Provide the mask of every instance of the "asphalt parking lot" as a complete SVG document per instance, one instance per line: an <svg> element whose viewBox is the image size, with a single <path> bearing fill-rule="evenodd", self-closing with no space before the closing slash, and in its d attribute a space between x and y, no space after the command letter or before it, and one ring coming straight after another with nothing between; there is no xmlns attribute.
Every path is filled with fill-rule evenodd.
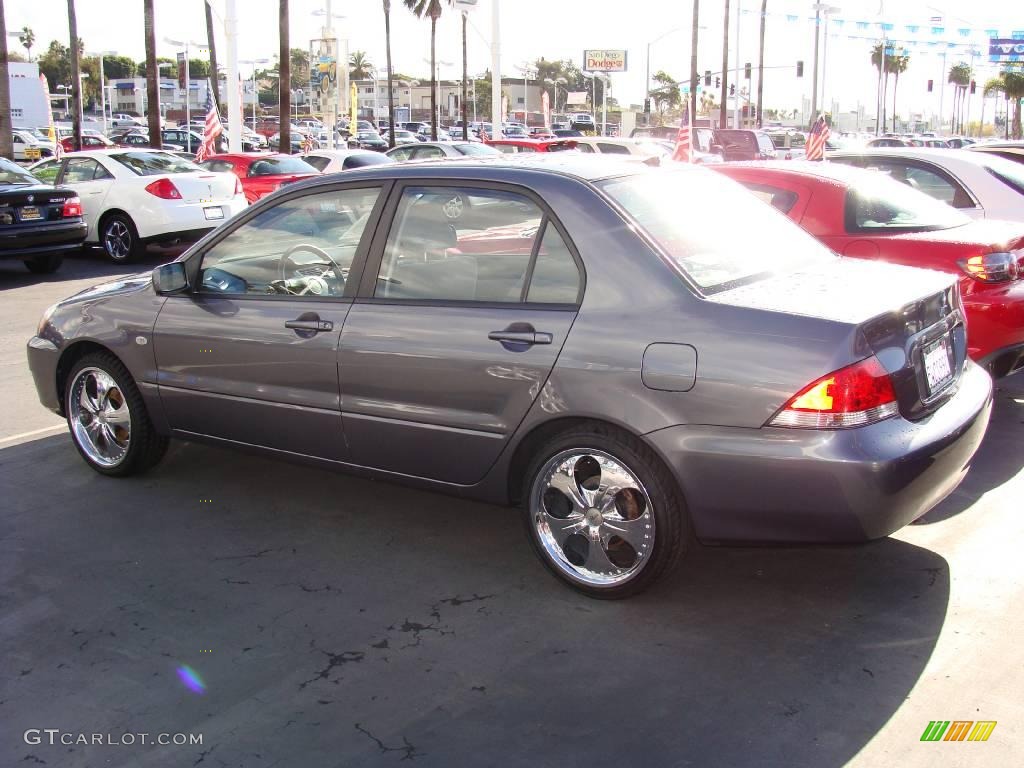
<svg viewBox="0 0 1024 768"><path fill-rule="evenodd" d="M0 572L0 723L0 766L387 766L408 761L423 766L1006 766L1018 764L1024 743L1021 651L1024 568L1018 549L1024 533L1024 374L1001 382L988 435L964 485L924 520L883 541L860 547L696 548L677 573L637 599L608 603L586 599L557 584L534 559L514 511L196 445L175 444L163 464L141 478L114 481L95 474L80 460L58 418L39 407L22 350L44 308L60 297L124 271L95 258L67 262L58 274L41 279L16 264L0 264L0 383L8 404L0 423ZM44 728L71 735L201 734L202 745L48 743ZM998 721L988 742L920 742L930 720ZM28 729L43 731L39 744L25 741ZM162 261L155 253L140 270Z"/></svg>

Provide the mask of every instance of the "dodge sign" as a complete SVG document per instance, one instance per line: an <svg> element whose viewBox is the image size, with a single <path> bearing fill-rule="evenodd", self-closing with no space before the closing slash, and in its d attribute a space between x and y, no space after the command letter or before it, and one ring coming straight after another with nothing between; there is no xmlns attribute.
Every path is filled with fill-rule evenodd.
<svg viewBox="0 0 1024 768"><path fill-rule="evenodd" d="M624 72L627 68L627 50L586 49L583 56L584 60L583 70L590 72L598 71L609 72Z"/></svg>

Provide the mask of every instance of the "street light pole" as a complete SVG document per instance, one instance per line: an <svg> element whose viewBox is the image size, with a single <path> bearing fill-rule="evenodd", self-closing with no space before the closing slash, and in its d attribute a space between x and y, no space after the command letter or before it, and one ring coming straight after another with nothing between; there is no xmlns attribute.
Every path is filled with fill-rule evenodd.
<svg viewBox="0 0 1024 768"><path fill-rule="evenodd" d="M696 93L698 81L697 59L698 41L699 17L699 0L693 0L692 13L691 51L690 74L690 96L689 113L688 111L691 126L695 118L697 105L697 97Z"/></svg>
<svg viewBox="0 0 1024 768"><path fill-rule="evenodd" d="M502 138L501 106L501 78L500 35L500 0L492 0L491 68L492 78L491 108L492 114L492 138Z"/></svg>
<svg viewBox="0 0 1024 768"><path fill-rule="evenodd" d="M737 0L736 35L734 58L734 62L736 73L736 83L734 89L734 127L738 129L741 128L740 93L740 43L740 24L742 12L742 0Z"/></svg>

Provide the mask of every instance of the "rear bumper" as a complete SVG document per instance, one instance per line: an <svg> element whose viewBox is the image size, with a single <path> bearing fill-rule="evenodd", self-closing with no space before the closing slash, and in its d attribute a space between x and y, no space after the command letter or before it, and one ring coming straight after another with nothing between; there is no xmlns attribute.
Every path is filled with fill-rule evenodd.
<svg viewBox="0 0 1024 768"><path fill-rule="evenodd" d="M45 225L6 227L0 236L0 258L25 258L37 255L61 253L78 249L86 237L88 227L83 221Z"/></svg>
<svg viewBox="0 0 1024 768"><path fill-rule="evenodd" d="M827 431L773 428L751 429L696 426L678 426L647 434L646 439L666 459L681 484L698 537L706 541L755 542L855 542L884 537L916 519L952 492L962 479L984 435L992 406L992 381L980 367L969 363L955 395L933 414L915 423L898 417L858 429Z"/></svg>
<svg viewBox="0 0 1024 768"><path fill-rule="evenodd" d="M248 203L243 194L238 194L229 199L206 203L176 202L168 204L151 202L144 207L130 212L140 237L145 240L158 240L163 238L176 237L183 233L216 228L247 207ZM223 214L223 219L207 219L204 208L221 207Z"/></svg>

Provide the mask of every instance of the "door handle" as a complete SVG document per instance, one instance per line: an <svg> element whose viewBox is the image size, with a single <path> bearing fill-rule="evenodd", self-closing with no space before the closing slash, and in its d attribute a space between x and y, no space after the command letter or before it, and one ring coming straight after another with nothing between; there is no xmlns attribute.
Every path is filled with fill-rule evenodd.
<svg viewBox="0 0 1024 768"><path fill-rule="evenodd" d="M315 319L297 319L284 322L285 328L296 330L306 331L315 333L320 332L327 332L333 330L333 323L330 321L326 321Z"/></svg>
<svg viewBox="0 0 1024 768"><path fill-rule="evenodd" d="M505 330L503 331L493 331L488 334L488 338L492 340L507 343L527 344L531 345L538 344L551 344L553 339L552 334L544 332L526 331L517 331Z"/></svg>

